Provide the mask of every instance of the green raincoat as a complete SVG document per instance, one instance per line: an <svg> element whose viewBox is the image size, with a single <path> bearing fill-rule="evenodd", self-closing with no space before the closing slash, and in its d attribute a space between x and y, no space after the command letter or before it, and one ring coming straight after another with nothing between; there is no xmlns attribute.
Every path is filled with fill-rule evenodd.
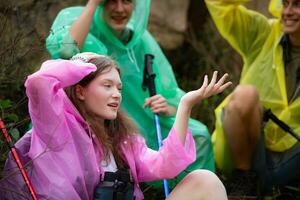
<svg viewBox="0 0 300 200"><path fill-rule="evenodd" d="M170 105L177 107L180 99L184 93L178 86L171 66L156 41L146 29L148 20L150 5L150 0L139 0L135 2L135 8L131 18L127 26L127 30L132 30L133 34L131 39L127 44L123 44L114 34L102 18L102 13L103 5L99 6L95 13L91 28L83 46L79 51L68 31L69 27L83 11L83 7L74 7L63 9L56 18L51 28L50 34L47 39L46 46L53 58L69 58L79 52L86 52L86 51L109 55L119 63L121 70L123 87L122 92L123 99L121 105L136 122L140 131L146 139L148 146L154 149L158 148L156 136L156 131L153 119L153 114L149 108L143 108L145 98L149 97L148 91L143 91L142 87L144 63L144 55L150 53L154 55L153 65L153 69L156 76L155 80L157 89L157 93L165 97ZM189 125L197 145L197 159L186 171L170 182L170 186L174 187L186 173L195 169L208 169L212 171L215 169L212 145L207 127L198 121L190 119ZM160 118L161 131L164 139L166 137L175 120L174 116Z"/></svg>
<svg viewBox="0 0 300 200"><path fill-rule="evenodd" d="M248 10L242 5L247 0L233 0L229 1L221 0L206 0L206 4L213 19L222 36L229 42L242 57L244 64L240 80L240 84L250 84L256 86L262 103L265 108L270 108L274 113L277 116L291 127L296 133L300 133L300 99L299 97L289 102L287 96L285 76L285 69L283 59L283 50L280 44L283 33L280 19L268 19L259 13ZM212 138L214 146L214 150L217 167L226 171L230 170L232 166L230 162L227 146L222 128L222 123L220 118L222 109L226 104L229 98L228 97L215 109L216 117L216 128L213 134ZM267 148L273 151L282 152L290 148L296 143L296 139L284 131L271 121L266 124L265 131L265 143ZM272 14L278 17L279 13L273 6Z"/></svg>

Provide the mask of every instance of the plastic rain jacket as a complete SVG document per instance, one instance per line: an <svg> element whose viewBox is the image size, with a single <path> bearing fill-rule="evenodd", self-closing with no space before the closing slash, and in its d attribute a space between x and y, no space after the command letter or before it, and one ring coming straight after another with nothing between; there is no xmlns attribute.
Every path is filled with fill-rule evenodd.
<svg viewBox="0 0 300 200"><path fill-rule="evenodd" d="M296 133L300 133L300 99L299 97L289 102L287 98L284 63L282 54L283 52L280 42L283 35L280 19L268 19L259 13L248 10L243 6L244 0L233 0L229 1L215 0L206 0L206 4L213 19L222 36L232 45L243 58L244 64L240 80L240 84L250 84L256 86L262 103L265 108L270 108L274 114L290 126ZM214 149L217 166L228 171L231 168L228 157L228 149L226 147L220 114L222 109L226 104L229 98L228 96L218 107L215 112L216 114L216 127L212 138L214 145ZM289 134L285 132L270 120L266 125L264 132L265 138L265 143L267 148L273 151L282 152L290 148L296 143L296 139ZM272 15L279 16L278 8L274 7L271 9Z"/></svg>
<svg viewBox="0 0 300 200"><path fill-rule="evenodd" d="M143 108L144 101L149 95L148 90L144 91L142 87L144 64L144 55L150 53L154 55L153 68L156 78L155 78L157 93L165 97L170 105L177 107L180 99L184 93L178 86L171 66L156 41L146 29L147 25L150 6L150 0L138 0L136 3L132 17L127 26L127 28L133 31L133 35L131 39L127 44L123 44L114 34L102 18L102 5L96 10L90 31L80 52L88 51L102 54L106 54L117 60L120 66L121 70L123 86L122 92L123 98L122 106L127 112L137 122L140 131L146 139L148 146L154 149L158 149L156 131L153 119L153 114L149 108ZM52 57L57 58L62 57L69 58L79 51L68 31L71 25L81 13L84 7L70 7L62 10L56 18L51 28L51 32L46 41L46 46ZM196 162L189 167L188 171L195 169L204 168L214 171L214 159L211 140L207 127L198 121L190 119L189 125L197 145L197 157ZM169 117L160 117L160 121L162 137L166 137L175 119L173 115ZM172 187L181 179L177 179L178 181L170 182L170 186ZM185 171L182 176L186 174Z"/></svg>
<svg viewBox="0 0 300 200"><path fill-rule="evenodd" d="M100 165L100 161L102 158L102 149L100 144L81 115L66 95L63 88L70 86L78 82L89 73L97 70L95 65L86 63L69 61L59 59L47 61L43 64L40 70L29 77L25 83L27 95L29 99L29 110L33 126L31 133L27 133L16 145L27 167L27 171L34 187L38 195L39 199L56 200L70 199L75 200L83 200L92 199L95 186L98 184L100 175L104 173ZM134 194L138 200L143 199L143 195L139 187L138 183L144 181L149 181L166 178L172 178L187 167L190 163L194 161L196 156L195 143L189 130L184 145L182 145L174 129L172 129L159 152L148 149L143 138L139 135L131 136L122 142L121 147L126 161L130 169L135 183L134 188ZM6 172L7 178L0 182L1 191L0 195L1 199L26 199L14 193L9 194L5 197L2 188L8 188L7 193L12 190L20 192L29 199L28 193L23 193L19 190L27 191L24 182L20 176L11 156L6 163L6 169L12 169Z"/></svg>

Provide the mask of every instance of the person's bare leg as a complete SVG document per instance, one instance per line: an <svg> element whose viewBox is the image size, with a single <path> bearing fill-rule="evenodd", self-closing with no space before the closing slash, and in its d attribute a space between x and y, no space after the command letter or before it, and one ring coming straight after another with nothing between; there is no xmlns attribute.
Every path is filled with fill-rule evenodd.
<svg viewBox="0 0 300 200"><path fill-rule="evenodd" d="M174 189L170 194L167 200L187 200L185 199L192 200L227 200L227 197L225 188L222 183L216 175L212 172L208 170L195 170L187 175Z"/></svg>
<svg viewBox="0 0 300 200"><path fill-rule="evenodd" d="M262 118L262 108L257 91L253 86L247 85L242 86L238 86L233 92L231 98L229 102L225 108L225 112L223 126L224 131L227 142L231 153L231 157L235 168L243 170L250 170L253 155L260 136L260 130Z"/></svg>

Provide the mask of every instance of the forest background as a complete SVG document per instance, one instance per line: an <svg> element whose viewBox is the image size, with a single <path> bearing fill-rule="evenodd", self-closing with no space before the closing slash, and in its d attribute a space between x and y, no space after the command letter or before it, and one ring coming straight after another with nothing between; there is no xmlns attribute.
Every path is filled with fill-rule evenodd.
<svg viewBox="0 0 300 200"><path fill-rule="evenodd" d="M203 79L204 74L211 75L214 70L220 71L220 74L229 73L233 86L221 94L210 98L193 109L192 116L206 124L212 133L214 126L214 109L227 94L231 92L238 83L242 65L241 57L230 47L226 41L221 38L212 21L203 0L162 0L152 0L149 24L149 30L158 41L173 67L179 86L186 91L197 88ZM86 0L14 0L8 1L0 0L0 7L0 118L5 121L6 127L15 142L26 132L30 121L27 106L27 100L24 88L24 82L27 76L37 70L42 62L50 58L48 53L45 48L45 40L50 31L50 27L57 13L63 8L71 6L85 5ZM268 0L254 0L249 2L247 6L257 10L268 15ZM1 133L0 136L0 171L2 170L7 154L9 150Z"/></svg>

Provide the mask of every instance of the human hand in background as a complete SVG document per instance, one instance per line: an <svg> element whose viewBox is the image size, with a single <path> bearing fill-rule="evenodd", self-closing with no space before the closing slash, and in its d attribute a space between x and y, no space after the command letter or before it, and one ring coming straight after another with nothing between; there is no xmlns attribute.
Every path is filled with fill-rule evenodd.
<svg viewBox="0 0 300 200"><path fill-rule="evenodd" d="M143 106L144 108L148 106L149 106L152 112L155 113L159 114L163 116L167 116L175 114L176 110L176 108L169 105L168 104L166 100L162 95L158 94L151 97L147 98L146 98Z"/></svg>
<svg viewBox="0 0 300 200"><path fill-rule="evenodd" d="M90 5L97 6L103 2L105 1L103 0L88 0L87 5Z"/></svg>

